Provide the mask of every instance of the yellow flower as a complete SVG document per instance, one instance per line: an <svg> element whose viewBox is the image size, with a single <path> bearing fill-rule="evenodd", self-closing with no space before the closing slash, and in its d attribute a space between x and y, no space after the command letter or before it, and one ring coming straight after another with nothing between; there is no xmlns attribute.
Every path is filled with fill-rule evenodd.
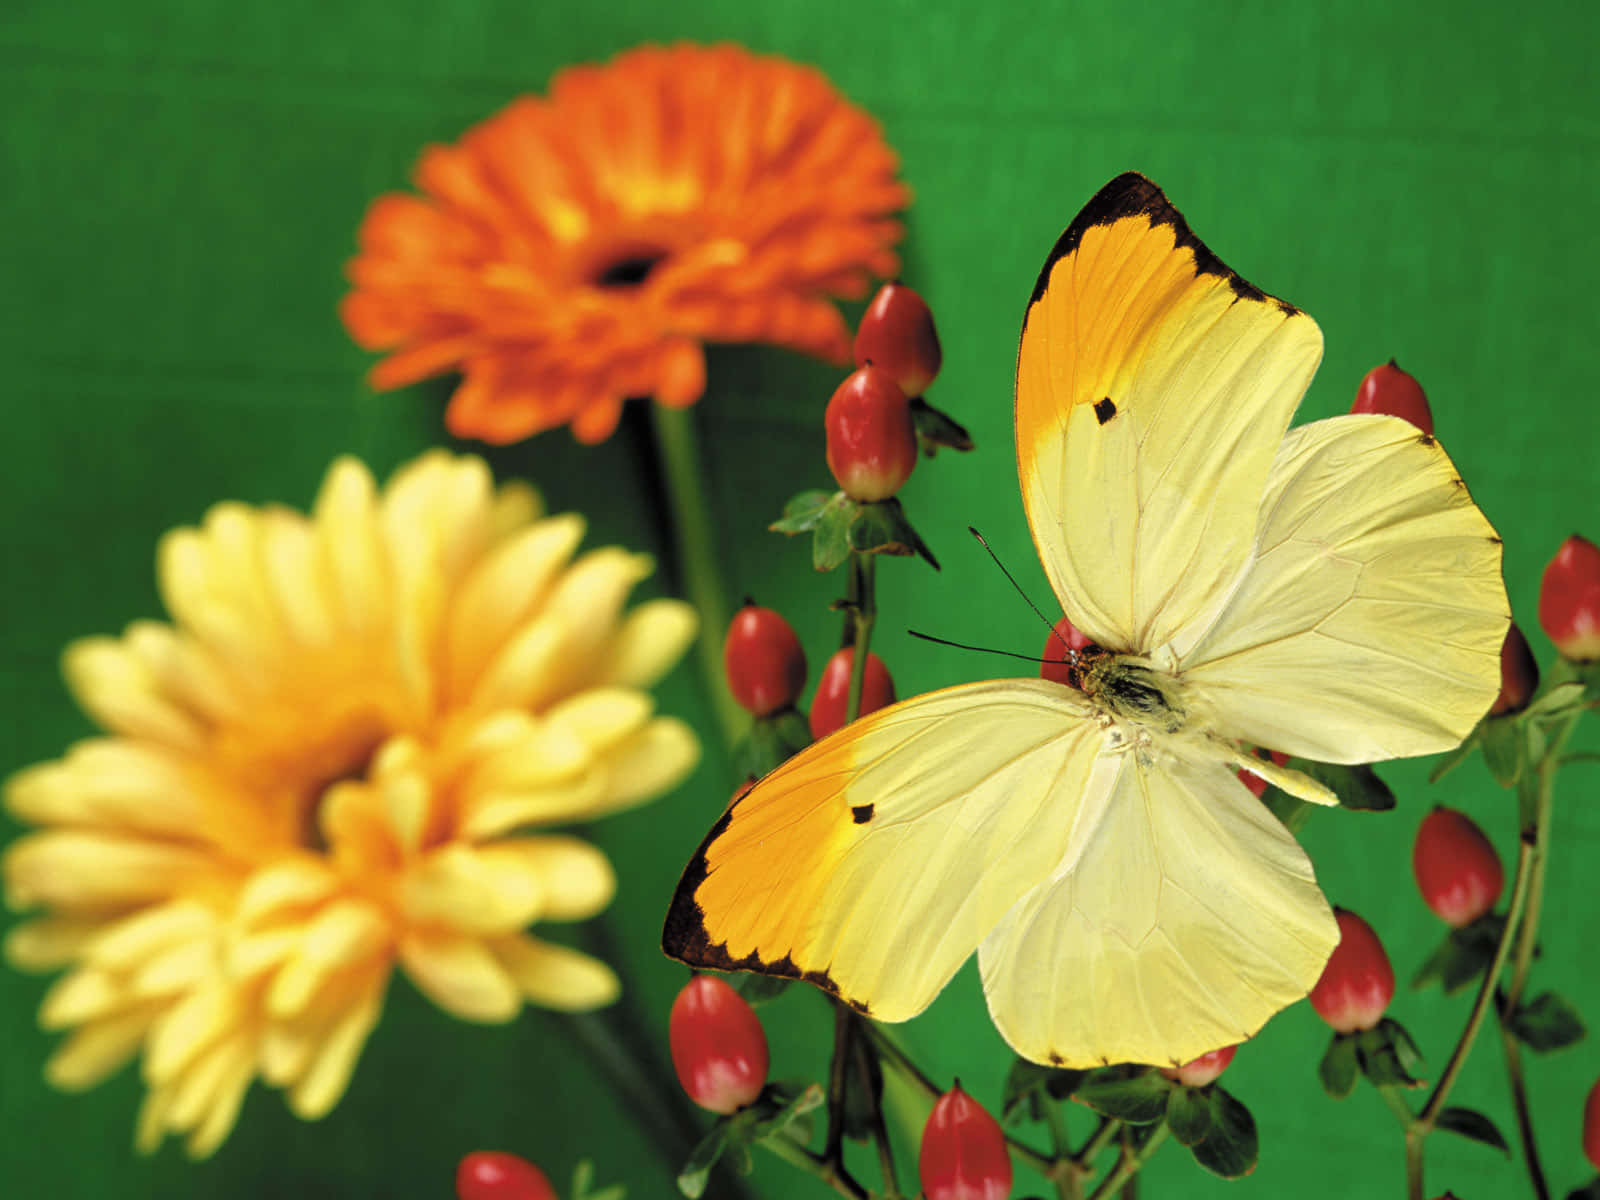
<svg viewBox="0 0 1600 1200"><path fill-rule="evenodd" d="M199 529L175 529L159 546L159 583L172 623L134 622L121 639L90 637L67 648L63 670L81 706L107 733L11 777L4 801L17 818L39 827L10 846L2 863L8 903L47 911L13 930L5 953L24 969L70 968L43 1000L41 1026L71 1033L45 1066L48 1080L65 1089L90 1088L140 1053L148 1090L136 1140L146 1150L174 1132L200 1157L224 1140L253 1078L284 1089L291 1109L308 1120L326 1114L344 1092L396 964L442 1009L468 1021L507 1022L527 1003L571 1011L610 1003L620 985L607 965L526 933L531 922L583 920L607 906L616 885L608 860L585 841L532 829L611 813L663 793L693 768L699 746L683 722L655 715L646 688L675 662L695 634L693 611L677 600L652 600L624 613L626 594L652 570L649 558L608 547L572 559L584 529L576 515L545 517L531 488L494 485L482 460L432 452L401 469L380 493L364 466L347 458L331 466L310 518L283 508L217 504Z"/></svg>

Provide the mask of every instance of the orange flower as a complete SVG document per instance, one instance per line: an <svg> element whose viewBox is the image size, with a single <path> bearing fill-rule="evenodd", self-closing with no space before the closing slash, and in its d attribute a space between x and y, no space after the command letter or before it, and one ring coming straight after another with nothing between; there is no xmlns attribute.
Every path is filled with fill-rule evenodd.
<svg viewBox="0 0 1600 1200"><path fill-rule="evenodd" d="M446 412L451 433L503 444L567 422L580 442L598 442L615 430L625 398L648 395L673 408L693 404L704 389L703 342L770 342L843 363L849 351L848 330L829 297L858 297L871 279L897 270L898 212L910 199L875 120L848 103L817 70L731 46L681 46L635 48L604 65L569 68L553 78L548 98L524 97L465 134L458 144L426 148L414 174L423 197L394 193L377 199L365 216L341 314L353 338L367 349L392 351L370 374L375 388L392 389L453 369L465 375Z"/></svg>

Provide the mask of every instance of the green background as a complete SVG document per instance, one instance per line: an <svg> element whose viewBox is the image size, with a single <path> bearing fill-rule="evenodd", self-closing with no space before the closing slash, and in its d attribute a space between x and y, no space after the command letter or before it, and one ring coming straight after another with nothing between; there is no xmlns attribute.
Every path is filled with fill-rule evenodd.
<svg viewBox="0 0 1600 1200"><path fill-rule="evenodd" d="M936 310L947 364L930 397L971 426L979 452L922 465L902 497L945 569L894 561L883 568L881 642L903 695L996 672L988 659L911 642L904 627L1032 652L1036 623L963 530L976 524L1035 597L1048 596L1021 515L1010 448L1010 383L1022 306L1044 254L1079 206L1115 172L1137 167L1162 184L1202 237L1251 281L1311 312L1326 331L1327 354L1302 416L1343 411L1366 369L1394 354L1429 387L1440 437L1502 536L1511 602L1542 661L1551 650L1533 618L1542 565L1571 531L1600 535L1595 496L1595 197L1600 187L1600 102L1593 76L1594 8L1570 3L1286 5L1278 2L994 5L985 0L821 0L805 5L483 0L225 5L198 0L9 0L0 19L1 352L8 367L0 636L0 770L52 757L89 730L60 685L55 660L69 638L159 615L151 565L156 537L224 498L306 504L333 455L355 451L382 472L443 436L443 382L374 397L334 312L365 203L400 185L424 142L450 138L562 67L655 39L728 39L818 65L882 122L914 190L903 272ZM640 1200L674 1195L666 1172L554 1026L535 1012L503 1029L455 1024L398 979L348 1096L326 1121L301 1125L267 1089L253 1090L234 1136L211 1162L190 1166L175 1144L144 1160L129 1149L140 1086L132 1070L83 1097L52 1094L39 1075L52 1043L32 1023L46 981L1 973L0 1177L9 1196L447 1196L458 1155L481 1145L520 1150L563 1179L581 1155ZM790 491L826 484L819 418L839 373L773 349L713 353L710 392L698 409L731 590L787 609L819 665L837 637L837 578L813 575L802 548L762 529ZM1399 1128L1370 1087L1334 1104L1313 1075L1327 1032L1303 1003L1281 1014L1238 1057L1225 1083L1256 1112L1263 1147L1259 1171L1238 1185L1213 1180L1171 1146L1147 1170L1149 1196L1402 1194ZM1372 918L1405 977L1442 933L1409 877L1410 838L1431 803L1445 801L1475 815L1510 859L1514 810L1476 760L1431 789L1422 762L1387 768L1402 805L1391 815L1317 814L1303 834L1330 897ZM654 949L675 875L729 793L730 774L715 753L678 794L594 830L619 867L622 966L657 1039L683 973ZM553 507L589 514L591 541L670 551L648 473L648 442L636 417L607 445L585 449L559 431L495 456L496 468L539 482ZM1556 987L1600 1022L1590 991L1599 932L1591 865L1600 842L1592 766L1563 777L1537 990ZM995 1105L1007 1060L969 966L903 1038L929 1069ZM1579 1107L1600 1066L1593 1042L1529 1063L1546 1164L1559 1195L1589 1177L1578 1146ZM1428 1142L1430 1195L1450 1186L1465 1199L1526 1193L1518 1165L1444 1134ZM823 1072L827 1017L815 994L795 989L764 1011L779 1075ZM1394 1007L1438 1070L1466 1013L1467 998L1402 992ZM1493 1034L1469 1063L1452 1100L1485 1110L1514 1136ZM696 676L686 666L661 688L662 703L714 736ZM825 1194L774 1159L760 1160L756 1180L764 1195Z"/></svg>

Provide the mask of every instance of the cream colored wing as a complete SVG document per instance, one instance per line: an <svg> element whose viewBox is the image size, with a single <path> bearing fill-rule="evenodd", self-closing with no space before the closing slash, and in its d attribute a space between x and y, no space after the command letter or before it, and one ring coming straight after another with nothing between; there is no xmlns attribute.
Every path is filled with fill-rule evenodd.
<svg viewBox="0 0 1600 1200"><path fill-rule="evenodd" d="M1215 763L1185 762L1158 748L1149 766L1128 753L1080 852L1068 851L1066 868L1033 890L1008 912L978 951L985 992L997 1028L1015 1051L1035 1061L1082 1068L1117 1062L1176 1064L1252 1036L1271 1015L1309 992L1338 939L1337 927L1305 854L1284 828L1227 768Z"/></svg>
<svg viewBox="0 0 1600 1200"><path fill-rule="evenodd" d="M1105 735L1077 693L1044 680L1009 680L955 687L908 700L864 717L792 758L731 805L685 870L667 918L662 948L691 965L805 978L882 1021L904 1020L925 1008L1007 909L1054 869L1064 854L1084 797L1107 787L1110 773L1098 757Z"/></svg>
<svg viewBox="0 0 1600 1200"><path fill-rule="evenodd" d="M1183 676L1215 705L1215 732L1284 752L1326 762L1357 763L1445 750L1459 743L1492 704L1500 685L1500 652L1510 615L1501 575L1501 543L1437 441L1396 417L1341 416L1290 430L1272 467L1253 562L1219 619L1184 657Z"/></svg>
<svg viewBox="0 0 1600 1200"><path fill-rule="evenodd" d="M1149 653L1214 617L1250 555L1259 501L1279 440L1321 357L1322 335L1310 317L1251 286L1221 263L1195 236L1158 188L1142 176L1127 173L1103 187L1065 231L1044 266L1025 317L1017 364L1015 418L1020 484L1032 535L1061 608L1088 637L1108 649Z"/></svg>

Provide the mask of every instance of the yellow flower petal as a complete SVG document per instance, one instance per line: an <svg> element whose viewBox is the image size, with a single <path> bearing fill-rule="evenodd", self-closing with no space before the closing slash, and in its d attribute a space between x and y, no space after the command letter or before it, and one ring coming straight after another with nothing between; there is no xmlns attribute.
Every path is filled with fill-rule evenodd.
<svg viewBox="0 0 1600 1200"><path fill-rule="evenodd" d="M245 1057L230 1064L230 1068L218 1082L207 1111L192 1131L185 1148L190 1160L201 1160L209 1157L217 1150L233 1128L254 1073L255 1064L252 1058Z"/></svg>
<svg viewBox="0 0 1600 1200"><path fill-rule="evenodd" d="M486 1023L501 1023L512 1019L521 1008L521 994L499 960L479 940L460 935L412 930L400 939L399 960L414 984L437 1005L461 1019Z"/></svg>
<svg viewBox="0 0 1600 1200"><path fill-rule="evenodd" d="M174 1132L188 1131L199 1125L222 1093L237 1085L241 1074L246 1082L253 1072L255 1053L253 1039L240 1035L226 1038L199 1056L175 1081L174 1095L166 1116L167 1127Z"/></svg>
<svg viewBox="0 0 1600 1200"><path fill-rule="evenodd" d="M135 997L123 983L109 973L91 968L83 968L62 977L47 991L39 1009L38 1024L44 1030L59 1030L105 1017L135 1002Z"/></svg>
<svg viewBox="0 0 1600 1200"><path fill-rule="evenodd" d="M114 971L131 972L149 959L178 944L191 942L211 935L217 927L217 918L210 908L196 900L181 899L143 909L129 916L104 925L85 948L84 956L88 962Z"/></svg>
<svg viewBox="0 0 1600 1200"><path fill-rule="evenodd" d="M63 1091L85 1090L103 1081L131 1060L145 1038L160 1010L154 1006L139 1006L81 1027L59 1047L45 1064L44 1075L51 1085Z"/></svg>
<svg viewBox="0 0 1600 1200"><path fill-rule="evenodd" d="M203 731L193 717L169 701L157 689L157 682L149 668L114 638L89 637L71 643L64 652L62 666L67 685L83 710L102 727L124 735L146 738L172 747L198 749L203 745Z"/></svg>
<svg viewBox="0 0 1600 1200"><path fill-rule="evenodd" d="M322 902L336 890L339 883L338 876L322 861L306 856L298 856L278 861L253 873L235 901L234 917L241 927L249 927L279 916L288 910L300 909Z"/></svg>
<svg viewBox="0 0 1600 1200"><path fill-rule="evenodd" d="M194 987L218 969L218 947L211 938L175 944L144 963L133 977L131 987L136 994L147 997L170 995Z"/></svg>
<svg viewBox="0 0 1600 1200"><path fill-rule="evenodd" d="M577 838L564 836L544 836L495 842L480 848L477 857L484 865L507 875L515 872L536 880L544 896L540 919L561 921L582 919L595 915L609 904L616 891L616 877L610 862L603 853L590 844Z"/></svg>
<svg viewBox="0 0 1600 1200"><path fill-rule="evenodd" d="M387 562L382 550L377 513L376 485L364 464L346 455L331 465L312 509L324 572L331 583L332 598L344 629L353 633L382 628L391 610Z"/></svg>
<svg viewBox="0 0 1600 1200"><path fill-rule="evenodd" d="M525 936L515 936L495 940L492 950L527 999L541 1006L561 1011L584 1011L611 1004L621 994L620 982L614 972L604 964L580 952Z"/></svg>
<svg viewBox="0 0 1600 1200"><path fill-rule="evenodd" d="M234 936L226 949L227 970L241 984L278 967L298 949L304 932L296 926Z"/></svg>
<svg viewBox="0 0 1600 1200"><path fill-rule="evenodd" d="M609 770L607 802L597 811L610 812L632 806L665 793L685 779L698 763L700 755L699 742L692 729L677 718L659 717L608 755L606 761Z"/></svg>
<svg viewBox="0 0 1600 1200"><path fill-rule="evenodd" d="M166 1011L150 1030L143 1061L143 1075L148 1084L158 1086L171 1082L200 1054L239 1025L242 1015L239 995L232 987L219 980L189 993Z"/></svg>
<svg viewBox="0 0 1600 1200"><path fill-rule="evenodd" d="M406 918L419 925L447 927L464 933L497 933L520 929L532 921L556 897L548 895L547 880L537 864L519 856L503 854L499 845L476 849L455 842L431 854L407 874L400 896Z"/></svg>
<svg viewBox="0 0 1600 1200"><path fill-rule="evenodd" d="M385 976L374 982L335 1022L321 1037L316 1055L290 1090L288 1097L290 1108L297 1116L307 1120L319 1119L330 1111L346 1091L357 1060L381 1012Z"/></svg>
<svg viewBox="0 0 1600 1200"><path fill-rule="evenodd" d="M298 515L280 511L269 511L263 524L261 548L266 586L273 605L290 635L305 648L329 645L338 634L338 621L331 583L325 572L317 538L310 524Z"/></svg>
<svg viewBox="0 0 1600 1200"><path fill-rule="evenodd" d="M10 846L3 857L7 902L13 909L43 905L72 910L108 909L163 899L214 868L209 858L198 849L114 834L72 830L53 830L24 836Z"/></svg>
<svg viewBox="0 0 1600 1200"><path fill-rule="evenodd" d="M201 643L169 625L152 621L135 621L127 627L124 636L125 645L148 669L161 692L205 725L247 719L249 699L248 690L224 670L218 658Z"/></svg>
<svg viewBox="0 0 1600 1200"><path fill-rule="evenodd" d="M654 710L654 702L648 694L637 690L621 688L592 688L551 707L546 718L554 726L571 732L596 754L610 749L643 727Z"/></svg>
<svg viewBox="0 0 1600 1200"><path fill-rule="evenodd" d="M327 905L307 926L296 952L278 972L266 994L266 1011L275 1018L291 1018L303 1012L326 982L341 971L360 966L388 947L392 937L390 926L382 911L368 901L344 898Z"/></svg>
<svg viewBox="0 0 1600 1200"><path fill-rule="evenodd" d="M18 924L7 933L4 945L4 955L7 961L21 970L40 971L55 969L64 966L78 958L84 948L104 927L104 922L94 918L44 917Z"/></svg>
<svg viewBox="0 0 1600 1200"><path fill-rule="evenodd" d="M543 517L545 513L544 501L538 490L525 481L513 479L502 484L494 497L488 521L493 537L497 541Z"/></svg>
<svg viewBox="0 0 1600 1200"><path fill-rule="evenodd" d="M491 656L529 612L543 602L559 572L567 565L583 536L586 525L580 516L565 514L538 523L508 538L474 566L459 588L448 617L446 645L449 696L458 701L470 696L474 682Z"/></svg>
<svg viewBox="0 0 1600 1200"><path fill-rule="evenodd" d="M606 664L595 679L598 684L640 688L652 686L676 664L693 642L699 627L698 615L692 606L676 599L656 599L640 604L625 617L612 643Z"/></svg>
<svg viewBox="0 0 1600 1200"><path fill-rule="evenodd" d="M174 752L148 742L121 738L100 738L77 743L62 761L40 764L17 772L6 783L6 806L19 819L36 824L101 825L187 840L202 836L221 823L216 812L234 797L213 790L209 779Z"/></svg>
<svg viewBox="0 0 1600 1200"><path fill-rule="evenodd" d="M464 806L459 835L470 841L481 841L498 836L518 827L544 825L585 818L600 810L609 799L604 772L596 768L565 786L519 790L489 791L473 796L469 804Z"/></svg>
<svg viewBox="0 0 1600 1200"><path fill-rule="evenodd" d="M528 623L503 645L482 671L468 701L472 708L483 709L534 707L535 696L548 688L548 682L565 652L569 638L567 628L557 616L545 614Z"/></svg>

